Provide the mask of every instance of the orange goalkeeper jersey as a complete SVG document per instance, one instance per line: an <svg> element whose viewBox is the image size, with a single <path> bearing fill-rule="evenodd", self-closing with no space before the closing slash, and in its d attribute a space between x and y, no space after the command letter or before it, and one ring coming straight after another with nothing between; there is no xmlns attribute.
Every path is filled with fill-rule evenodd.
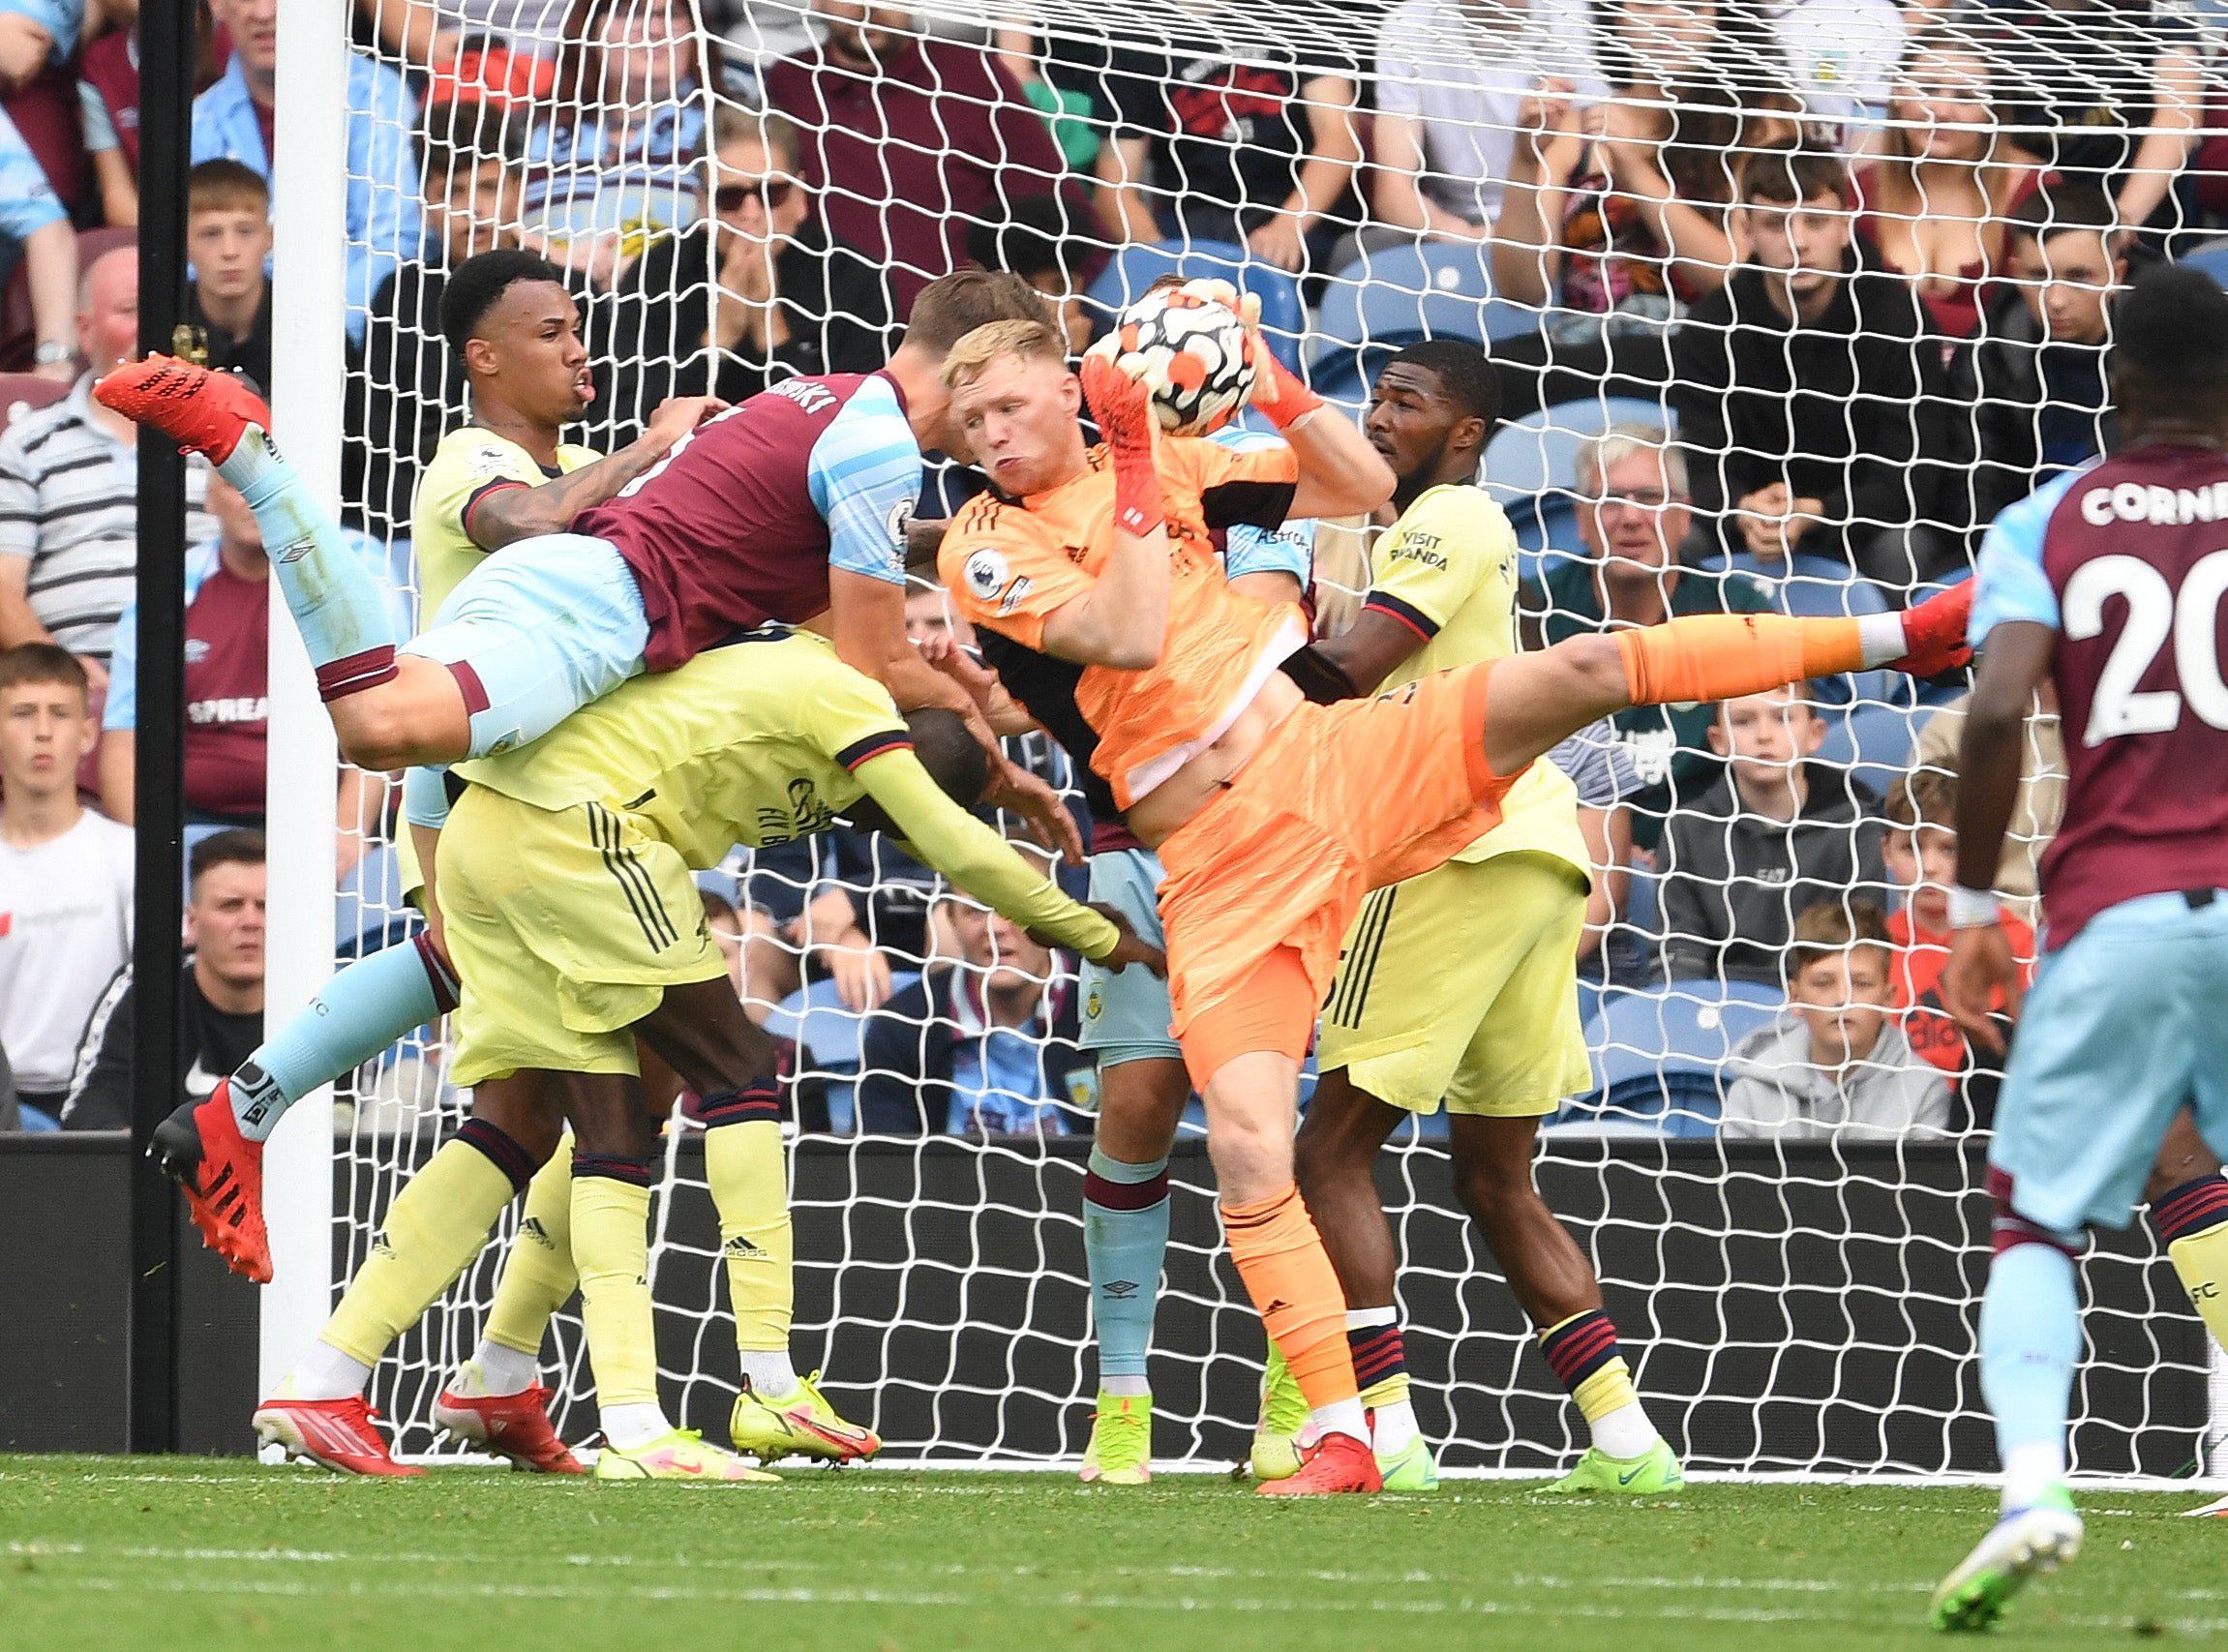
<svg viewBox="0 0 2228 1652"><path fill-rule="evenodd" d="M1307 620L1297 604L1268 604L1231 591L1215 555L1210 531L1245 524L1274 528L1283 522L1299 472L1288 446L1239 452L1200 438L1162 437L1158 446L1172 573L1165 645L1159 664L1141 672L1086 666L1076 686L1076 706L1100 739L1092 762L1127 811L1227 730L1282 660L1308 642ZM1041 652L1045 618L1093 587L1114 547L1114 467L1103 447L1090 450L1084 471L1059 488L1019 500L989 491L966 504L947 531L939 552L939 571L956 605L970 621Z"/></svg>

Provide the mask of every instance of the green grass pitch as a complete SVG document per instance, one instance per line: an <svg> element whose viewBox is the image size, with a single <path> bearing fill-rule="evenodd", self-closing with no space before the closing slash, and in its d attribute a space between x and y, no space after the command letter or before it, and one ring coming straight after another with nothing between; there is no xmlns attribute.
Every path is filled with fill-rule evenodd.
<svg viewBox="0 0 2228 1652"><path fill-rule="evenodd" d="M1561 1503L1513 1483L1450 1482L1435 1495L1272 1504L1219 1477L1166 1475L1145 1489L1089 1488L1060 1475L800 1470L779 1487L584 1484L461 1468L404 1483L359 1481L225 1458L0 1457L0 1644L15 1649L467 1648L471 1651L697 1647L914 1649L1194 1646L1205 1652L1390 1647L1867 1648L1941 1643L1923 1625L1928 1591L1991 1518L1994 1495L1980 1490L1706 1486L1655 1504ZM2222 1526L2175 1517L2196 1498L2098 1490L2083 1496L2089 1547L2077 1566L2033 1585L2017 1604L2004 1645L2087 1648L2142 1638L2228 1637Z"/></svg>

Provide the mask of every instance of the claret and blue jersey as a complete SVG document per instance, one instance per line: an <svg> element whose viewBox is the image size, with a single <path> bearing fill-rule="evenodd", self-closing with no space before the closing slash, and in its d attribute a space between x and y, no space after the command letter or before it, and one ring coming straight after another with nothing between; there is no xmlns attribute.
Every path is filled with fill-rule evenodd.
<svg viewBox="0 0 2228 1652"><path fill-rule="evenodd" d="M2042 864L2046 953L2018 1027L1990 1156L2017 1216L2065 1236L2089 1224L2126 1226L2170 1119L2186 1106L2215 1151L2228 1150L2228 1030L2217 1011L2228 987L2228 686L2221 665L2222 596L2228 592L2228 456L2206 447L2156 445L2134 449L2058 478L1999 516L1984 544L1969 634L1979 646L2002 624L2033 623L2056 632L2052 671L2069 772L2064 817Z"/></svg>
<svg viewBox="0 0 2228 1652"><path fill-rule="evenodd" d="M620 554L638 585L649 629L645 664L650 672L671 670L735 632L771 621L798 624L828 609L830 568L902 586L906 531L923 484L922 461L896 382L880 373L793 378L706 421L611 501L581 514L574 531L607 541Z"/></svg>

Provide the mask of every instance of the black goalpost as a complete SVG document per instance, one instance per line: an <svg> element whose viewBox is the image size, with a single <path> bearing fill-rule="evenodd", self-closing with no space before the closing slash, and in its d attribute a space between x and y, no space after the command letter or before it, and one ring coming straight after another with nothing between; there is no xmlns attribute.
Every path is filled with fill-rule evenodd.
<svg viewBox="0 0 2228 1652"><path fill-rule="evenodd" d="M185 462L176 444L149 427L139 432L137 495L136 859L133 963L135 982L129 1443L135 1453L173 1452L179 1436L179 1201L145 1151L153 1130L176 1103L182 997L184 624ZM196 0L146 0L140 9L139 345L142 352L176 353L187 313L185 222L197 43Z"/></svg>

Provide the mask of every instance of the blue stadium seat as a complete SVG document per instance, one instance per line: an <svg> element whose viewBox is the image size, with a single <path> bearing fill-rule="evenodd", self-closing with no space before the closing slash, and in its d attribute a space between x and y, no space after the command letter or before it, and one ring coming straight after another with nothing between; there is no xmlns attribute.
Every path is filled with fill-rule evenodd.
<svg viewBox="0 0 2228 1652"><path fill-rule="evenodd" d="M1881 797L1910 766L1916 740L1915 730L1928 714L1901 704L1861 701L1843 712L1827 713L1827 736L1817 756L1820 762L1847 768Z"/></svg>
<svg viewBox="0 0 2228 1652"><path fill-rule="evenodd" d="M2228 241L2207 246L2183 255L2177 262L2203 271L2224 285L2228 285Z"/></svg>
<svg viewBox="0 0 2228 1652"><path fill-rule="evenodd" d="M58 1132L61 1126L57 1120L38 1107L18 1103L18 1129L24 1133L43 1132Z"/></svg>
<svg viewBox="0 0 2228 1652"><path fill-rule="evenodd" d="M1171 241L1127 246L1119 250L1084 296L1104 324L1161 276L1173 272L1189 279L1222 278L1261 299L1263 332L1273 352L1291 372L1301 372L1300 343L1308 329L1299 285L1291 274L1256 258L1247 248L1231 243Z"/></svg>
<svg viewBox="0 0 2228 1652"><path fill-rule="evenodd" d="M1503 507L1517 529L1520 547L1537 553L1575 551L1575 498L1577 455L1581 438L1616 424L1640 424L1672 428L1669 413L1655 402L1635 398L1596 397L1557 405L1504 426L1490 441L1483 457L1481 483Z"/></svg>
<svg viewBox="0 0 2228 1652"><path fill-rule="evenodd" d="M1675 1137L1712 1135L1722 1108L1721 1076L1725 1063L1739 1040L1773 1019L1785 1000L1782 992L1748 982L1681 981L1660 989L1605 991L1586 1032L1596 1059L1596 1090L1567 1104L1555 1120L1557 1126L1621 1133L1636 1131Z"/></svg>
<svg viewBox="0 0 2228 1652"><path fill-rule="evenodd" d="M1526 308L1493 296L1488 255L1483 245L1426 243L1364 255L1333 275L1318 313L1317 328L1324 337L1314 351L1317 364L1361 353L1369 346L1399 346L1431 337L1464 339L1482 345L1535 329L1538 315Z"/></svg>

